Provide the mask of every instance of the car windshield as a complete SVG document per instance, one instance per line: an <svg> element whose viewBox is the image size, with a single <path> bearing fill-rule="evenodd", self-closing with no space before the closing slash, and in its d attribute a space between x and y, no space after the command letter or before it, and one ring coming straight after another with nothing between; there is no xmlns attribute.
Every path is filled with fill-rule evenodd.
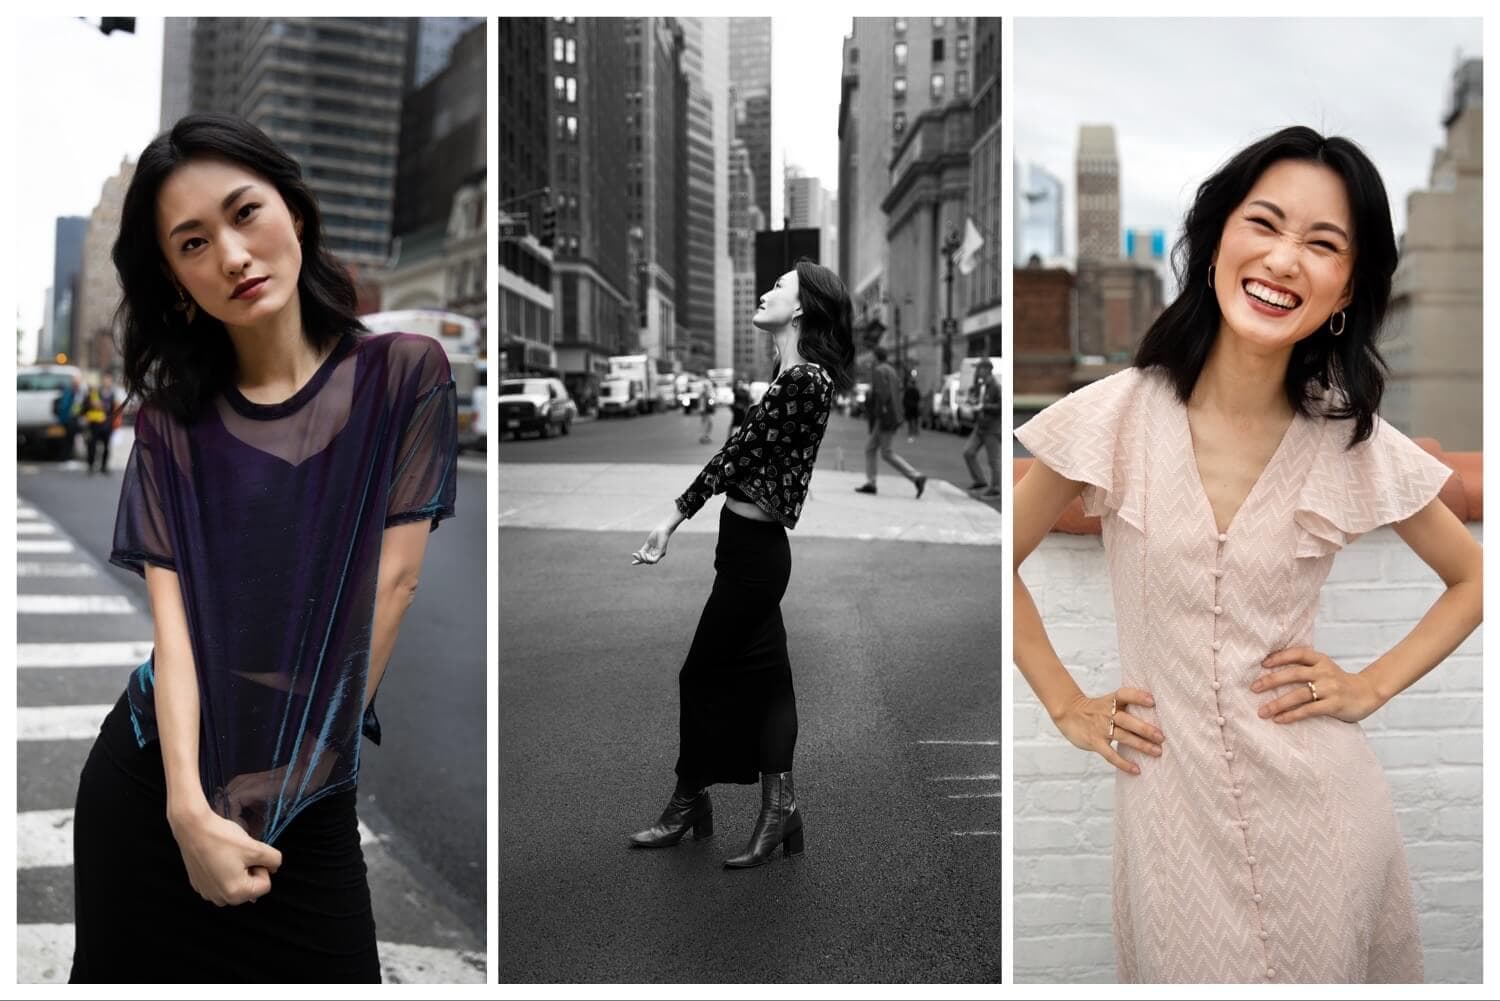
<svg viewBox="0 0 1500 1001"><path fill-rule="evenodd" d="M72 385L72 377L64 373L56 372L33 372L29 373L18 373L17 392L34 391L53 391L65 389Z"/></svg>
<svg viewBox="0 0 1500 1001"><path fill-rule="evenodd" d="M499 395L539 395L546 396L549 392L546 382L539 380L526 380L522 381L510 381L502 383L499 390Z"/></svg>

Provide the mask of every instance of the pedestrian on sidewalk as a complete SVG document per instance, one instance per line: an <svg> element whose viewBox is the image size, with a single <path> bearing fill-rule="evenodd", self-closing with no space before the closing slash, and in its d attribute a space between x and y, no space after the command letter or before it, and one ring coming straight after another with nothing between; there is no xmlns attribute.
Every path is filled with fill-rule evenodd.
<svg viewBox="0 0 1500 1001"><path fill-rule="evenodd" d="M993 362L987 356L977 364L974 384L969 389L969 401L976 409L976 422L962 455L973 479L970 491L984 491L982 497L997 498L1001 496L1000 463L1002 409L1000 385L994 374ZM989 481L985 481L977 462L977 455L982 447L986 452L991 475Z"/></svg>
<svg viewBox="0 0 1500 1001"><path fill-rule="evenodd" d="M867 483L855 489L857 493L877 494L877 460L882 457L914 484L917 498L921 498L928 477L920 473L892 450L892 437L903 421L902 393L899 378L894 368L887 361L888 355L884 347L877 346L872 350L875 358L866 410L869 435L865 449Z"/></svg>
<svg viewBox="0 0 1500 1001"><path fill-rule="evenodd" d="M913 443L919 434L920 428L921 398L915 378L907 372L903 392L903 406L907 427L907 443Z"/></svg>
<svg viewBox="0 0 1500 1001"><path fill-rule="evenodd" d="M710 444L713 440L712 435L713 417L715 406L715 388L712 383L707 383L701 398L702 406L702 418L699 444Z"/></svg>
<svg viewBox="0 0 1500 1001"><path fill-rule="evenodd" d="M117 397L112 374L107 372L101 376L101 384L97 387L91 387L86 391L82 415L88 434L86 447L87 473L93 473L96 453L100 456L98 471L105 474L108 470L109 450L113 431L117 427L119 414L123 404Z"/></svg>
<svg viewBox="0 0 1500 1001"><path fill-rule="evenodd" d="M789 857L803 851L803 816L793 792L792 769L798 722L786 636L780 606L792 570L788 533L798 521L836 392L849 389L853 359L852 308L846 287L832 270L801 259L762 298L751 322L774 340L779 366L762 401L750 410L744 425L708 463L633 557L637 564L655 564L663 558L672 532L717 493L725 492L715 556L715 580L678 680L681 705L676 787L657 824L632 836L632 847L659 848L677 845L690 829L700 840L714 833L709 786L716 783L762 784L762 808L745 851L723 863L732 869L767 863L781 847Z"/></svg>
<svg viewBox="0 0 1500 1001"><path fill-rule="evenodd" d="M378 982L381 978L373 914L357 825L356 794L362 735L380 739L372 704L419 577L429 531L454 512L457 402L446 356L436 340L413 334L361 335L354 284L325 247L320 211L297 162L256 127L230 115L194 115L182 119L144 148L125 196L113 258L123 290L121 342L126 387L143 400L120 497L111 562L145 577L156 645L106 719L81 775L75 814L75 982Z"/></svg>

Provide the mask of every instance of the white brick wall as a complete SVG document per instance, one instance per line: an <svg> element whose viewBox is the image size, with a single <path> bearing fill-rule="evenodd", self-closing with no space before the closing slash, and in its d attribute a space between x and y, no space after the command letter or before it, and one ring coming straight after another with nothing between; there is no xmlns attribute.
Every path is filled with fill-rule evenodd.
<svg viewBox="0 0 1500 1001"><path fill-rule="evenodd" d="M1481 628L1445 662L1362 724L1387 774L1406 847L1419 913L1429 982L1481 982L1482 901ZM1017 671L1012 751L1014 760L1014 969L1016 982L1114 982L1110 888L1113 770L1099 756L1078 750L1061 737ZM1440 592L1442 584L1389 527L1370 534L1339 553L1324 589L1316 636L1319 647L1347 669L1357 669L1391 646L1413 626ZM1117 688L1116 638L1106 565L1100 537L1052 534L1024 564L1022 574L1040 610L1056 649L1086 693L1099 694ZM1468 526L1482 543L1482 524Z"/></svg>

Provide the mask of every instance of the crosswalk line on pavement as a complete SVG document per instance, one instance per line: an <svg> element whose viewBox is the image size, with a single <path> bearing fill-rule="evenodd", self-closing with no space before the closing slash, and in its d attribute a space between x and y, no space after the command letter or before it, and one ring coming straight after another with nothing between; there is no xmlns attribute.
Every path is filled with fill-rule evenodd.
<svg viewBox="0 0 1500 1001"><path fill-rule="evenodd" d="M99 571L91 563L61 561L22 561L17 563L17 577L75 578L73 577L98 577Z"/></svg>
<svg viewBox="0 0 1500 1001"><path fill-rule="evenodd" d="M98 735L101 725L113 705L67 705L63 706L23 706L17 708L17 739L23 741L92 740Z"/></svg>
<svg viewBox="0 0 1500 1001"><path fill-rule="evenodd" d="M17 667L30 669L135 667L146 661L152 653L153 645L150 641L114 641L110 642L46 643L18 643L17 648Z"/></svg>
<svg viewBox="0 0 1500 1001"><path fill-rule="evenodd" d="M16 611L21 614L84 615L99 615L110 614L127 615L136 612L136 608L126 596L117 594L107 595L52 595L22 594L17 596Z"/></svg>
<svg viewBox="0 0 1500 1001"><path fill-rule="evenodd" d="M40 512L35 509L22 504L18 504L16 511L18 519L37 519L41 517Z"/></svg>
<svg viewBox="0 0 1500 1001"><path fill-rule="evenodd" d="M484 983L485 957L475 952L418 946L383 941L378 943L383 979L386 983ZM74 936L73 924L47 923L17 925L17 982L24 984L66 983L71 966Z"/></svg>
<svg viewBox="0 0 1500 1001"><path fill-rule="evenodd" d="M56 528L50 523L39 521L18 521L16 528L18 535L53 535L57 533Z"/></svg>
<svg viewBox="0 0 1500 1001"><path fill-rule="evenodd" d="M74 546L70 541L58 539L18 539L17 544L17 554L60 554L74 552Z"/></svg>

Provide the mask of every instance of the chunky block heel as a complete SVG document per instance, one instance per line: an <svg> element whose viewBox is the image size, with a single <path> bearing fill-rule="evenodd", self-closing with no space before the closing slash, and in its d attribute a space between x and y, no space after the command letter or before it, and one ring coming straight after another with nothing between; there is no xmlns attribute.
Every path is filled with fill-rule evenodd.
<svg viewBox="0 0 1500 1001"><path fill-rule="evenodd" d="M783 843L784 854L788 857L802 854L804 850L804 833L802 828L798 827L797 829L788 833Z"/></svg>
<svg viewBox="0 0 1500 1001"><path fill-rule="evenodd" d="M709 815L695 824L694 829L694 838L697 840L706 840L713 837L714 832L712 815Z"/></svg>
<svg viewBox="0 0 1500 1001"><path fill-rule="evenodd" d="M774 856L777 847L781 846L788 857L802 853L804 845L802 816L795 797L791 773L762 774L762 801L761 810L749 842L744 852L725 861L724 867L734 869L756 867L769 862Z"/></svg>

